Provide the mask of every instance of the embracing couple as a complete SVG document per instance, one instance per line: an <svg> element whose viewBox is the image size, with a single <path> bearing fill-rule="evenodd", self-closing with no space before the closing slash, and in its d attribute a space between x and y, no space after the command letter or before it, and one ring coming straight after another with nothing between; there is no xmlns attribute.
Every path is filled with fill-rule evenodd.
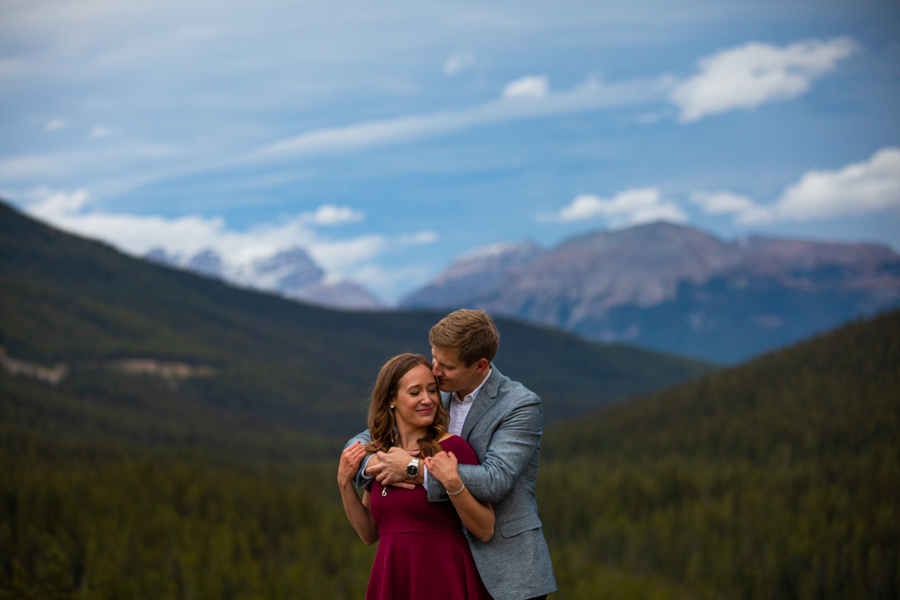
<svg viewBox="0 0 900 600"><path fill-rule="evenodd" d="M551 561L538 516L535 489L542 431L542 410L539 396L505 376L491 363L499 346L499 333L489 316L483 311L459 310L447 316L431 329L432 361L414 353L393 357L380 370L371 399L367 431L349 441L341 457L338 480L348 518L366 545L380 541L366 593L366 600L527 600L544 597L557 589ZM354 486L366 486L362 500Z"/></svg>

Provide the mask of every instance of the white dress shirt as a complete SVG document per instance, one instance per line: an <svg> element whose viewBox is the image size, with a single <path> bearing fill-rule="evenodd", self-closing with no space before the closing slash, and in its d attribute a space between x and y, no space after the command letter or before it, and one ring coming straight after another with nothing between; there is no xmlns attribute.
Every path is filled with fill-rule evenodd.
<svg viewBox="0 0 900 600"><path fill-rule="evenodd" d="M451 397L450 410L450 420L448 429L448 433L461 437L464 424L467 416L476 398L490 375L491 371L490 368L480 385L460 401L458 392L454 392Z"/></svg>
<svg viewBox="0 0 900 600"><path fill-rule="evenodd" d="M458 392L454 392L451 397L449 413L450 417L448 432L453 435L461 436L463 427L467 416L475 400L491 373L491 368L480 385L460 401ZM423 486L428 490L428 469L423 467Z"/></svg>

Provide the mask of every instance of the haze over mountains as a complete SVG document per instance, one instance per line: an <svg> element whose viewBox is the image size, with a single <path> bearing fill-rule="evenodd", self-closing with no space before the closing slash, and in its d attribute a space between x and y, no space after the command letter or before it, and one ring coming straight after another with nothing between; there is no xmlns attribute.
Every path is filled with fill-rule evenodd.
<svg viewBox="0 0 900 600"><path fill-rule="evenodd" d="M428 330L445 313L417 311L336 311L289 300L127 256L102 243L69 235L29 218L0 202L0 355L8 354L0 366L0 421L9 418L61 436L64 432L100 430L108 437L172 441L191 438L193 444L228 445L250 452L275 432L303 445L310 432L349 437L364 428L368 396L381 364L392 355L410 351L429 354ZM504 374L526 383L543 398L546 422L579 414L691 378L710 369L705 363L622 345L598 345L563 332L500 318L496 320L503 339L495 364ZM66 373L52 386L32 374L48 372L59 365Z"/></svg>
<svg viewBox="0 0 900 600"><path fill-rule="evenodd" d="M726 242L698 229L662 222L615 231L599 231L568 240L547 250L531 242L493 244L460 257L433 281L401 300L399 309L474 307L575 333L602 342L622 341L666 352L688 355L718 362L737 362L900 303L900 256L885 246L755 237ZM321 306L349 310L385 308L382 302L364 287L350 280L334 281L299 247L254 257L224 256L210 248L190 256L170 254L158 247L145 257L152 261Z"/></svg>
<svg viewBox="0 0 900 600"><path fill-rule="evenodd" d="M170 254L161 248L152 249L145 258L158 263L183 269L207 276L221 279L241 286L279 293L287 297L305 301L317 305L348 309L374 309L382 306L382 302L362 286L350 280L328 281L323 270L316 264L303 249L297 247L264 256L241 260L241 257L224 257L213 249L207 249L190 256Z"/></svg>
<svg viewBox="0 0 900 600"><path fill-rule="evenodd" d="M737 362L774 347L778 347L900 303L900 256L884 245L850 244L756 237L727 242L690 227L659 222L617 231L602 231L571 239L545 251L532 243L493 245L460 258L431 283L400 301L403 308L444 308L473 307L571 331L599 341L625 341L660 350L724 362Z"/></svg>

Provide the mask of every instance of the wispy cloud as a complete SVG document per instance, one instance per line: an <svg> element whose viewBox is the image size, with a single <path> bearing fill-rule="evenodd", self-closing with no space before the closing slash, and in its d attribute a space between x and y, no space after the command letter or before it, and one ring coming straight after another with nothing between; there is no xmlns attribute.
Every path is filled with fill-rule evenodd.
<svg viewBox="0 0 900 600"><path fill-rule="evenodd" d="M47 122L44 128L45 131L50 132L62 129L68 127L68 120L62 117L56 117Z"/></svg>
<svg viewBox="0 0 900 600"><path fill-rule="evenodd" d="M91 129L88 135L89 138L103 138L112 136L114 133L112 130L105 126L101 125L97 125Z"/></svg>
<svg viewBox="0 0 900 600"><path fill-rule="evenodd" d="M446 75L451 76L468 69L474 66L476 61L476 56L474 52L470 50L463 50L455 53L446 59L443 66L443 70Z"/></svg>
<svg viewBox="0 0 900 600"><path fill-rule="evenodd" d="M502 98L544 98L548 95L549 87L548 78L542 75L540 76L526 76L513 81L506 85L502 93Z"/></svg>
<svg viewBox="0 0 900 600"><path fill-rule="evenodd" d="M304 214L311 224L322 226L334 225L351 222L361 222L365 217L365 213L346 206L339 206L331 204L320 205L314 212Z"/></svg>
<svg viewBox="0 0 900 600"><path fill-rule="evenodd" d="M682 82L672 90L670 98L681 110L679 118L681 122L695 121L706 116L736 109L751 109L768 102L794 98L808 91L813 80L835 69L837 62L853 54L858 48L857 44L848 38L839 38L826 42L815 40L799 42L782 48L767 44L752 42L739 47L726 50L699 61L700 73Z"/></svg>
<svg viewBox="0 0 900 600"><path fill-rule="evenodd" d="M538 222L567 222L586 221L603 217L611 227L620 227L662 220L674 222L685 222L687 217L677 204L663 199L660 190L648 187L625 190L608 199L591 194L585 194L575 197L572 202L554 214L538 214Z"/></svg>
<svg viewBox="0 0 900 600"><path fill-rule="evenodd" d="M592 78L572 89L543 96L501 98L456 111L444 111L353 123L345 126L316 129L294 136L276 140L255 149L243 151L238 148L214 148L191 142L172 144L149 143L116 134L116 144L0 158L0 183L7 187L39 184L62 187L74 178L94 193L106 197L127 192L141 186L186 176L217 173L232 169L278 167L287 163L415 142L450 134L478 126L658 102L672 83L666 78L608 83ZM114 133L103 126L99 126L92 132L95 137Z"/></svg>
<svg viewBox="0 0 900 600"><path fill-rule="evenodd" d="M766 223L776 221L799 221L822 220L848 216L859 216L894 208L900 208L900 147L887 147L879 150L867 160L849 165L837 170L813 170L806 173L797 182L786 187L776 202L766 205L757 203L749 198L726 192L699 192L692 195L692 200L710 214L734 214L736 223L743 224Z"/></svg>
<svg viewBox="0 0 900 600"><path fill-rule="evenodd" d="M511 83L515 90L511 94L505 90L501 99L474 106L460 111L446 111L356 123L340 127L319 129L276 141L245 156L242 160L252 162L323 155L410 142L437 136L480 125L641 104L659 100L671 84L670 79L636 80L608 84L592 78L568 91L556 93L548 93L545 77L527 77ZM522 96L528 97L531 102L521 102Z"/></svg>

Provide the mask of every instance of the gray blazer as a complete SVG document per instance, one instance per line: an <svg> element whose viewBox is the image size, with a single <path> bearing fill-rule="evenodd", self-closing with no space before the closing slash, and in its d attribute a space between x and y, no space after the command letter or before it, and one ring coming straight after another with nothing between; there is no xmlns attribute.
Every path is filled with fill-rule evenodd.
<svg viewBox="0 0 900 600"><path fill-rule="evenodd" d="M480 465L459 465L460 478L477 499L493 504L496 520L494 535L486 544L466 532L471 551L485 586L494 600L522 600L554 592L557 587L548 549L542 533L535 495L543 418L540 398L521 384L503 376L493 364L492 371L467 415L461 436L475 449ZM428 479L428 501L445 501L449 499L442 485L433 478ZM369 440L368 430L350 441ZM443 392L443 400L448 409L451 395Z"/></svg>

